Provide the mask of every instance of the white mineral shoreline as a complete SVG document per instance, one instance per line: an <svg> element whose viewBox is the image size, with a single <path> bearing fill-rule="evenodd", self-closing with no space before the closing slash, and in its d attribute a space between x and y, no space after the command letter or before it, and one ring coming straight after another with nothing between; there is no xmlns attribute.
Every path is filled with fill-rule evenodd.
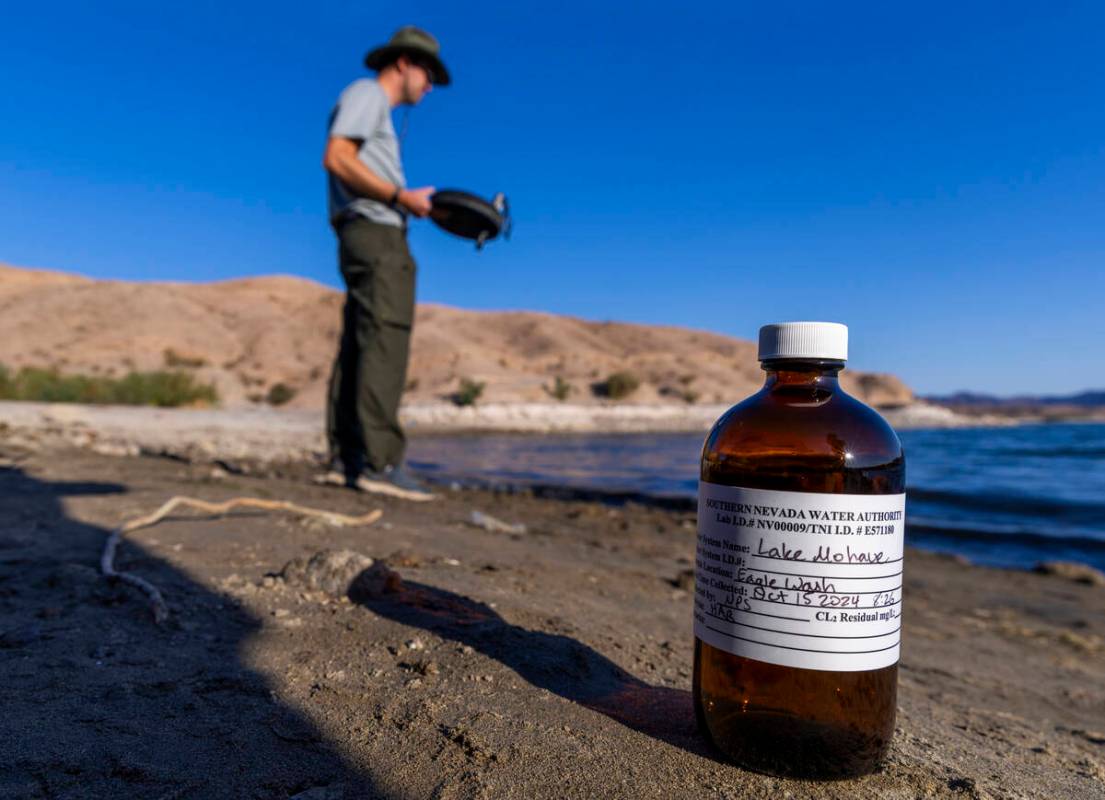
<svg viewBox="0 0 1105 800"><path fill-rule="evenodd" d="M49 438L104 454L121 455L160 453L207 460L248 459L263 461L297 461L321 457L326 449L322 413L315 410L260 408L214 409L164 409L148 407L12 402L0 402L0 434L7 443L34 445ZM539 434L705 432L729 406L592 405L540 404L490 404L467 408L444 404L406 406L400 414L410 435L505 432ZM944 428L1010 424L1008 420L968 417L937 407L919 403L906 407L882 412L895 428Z"/></svg>

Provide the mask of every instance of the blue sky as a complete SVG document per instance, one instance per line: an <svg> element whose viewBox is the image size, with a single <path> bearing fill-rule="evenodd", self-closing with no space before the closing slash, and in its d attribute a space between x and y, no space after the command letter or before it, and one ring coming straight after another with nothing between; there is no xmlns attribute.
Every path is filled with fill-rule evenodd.
<svg viewBox="0 0 1105 800"><path fill-rule="evenodd" d="M691 326L753 339L762 322L827 318L851 325L853 366L896 373L921 392L1055 393L1105 386L1105 74L1101 60L1105 7L1099 4L931 3L628 4L596 9L593 4L297 3L57 3L7 9L0 33L0 261L123 279L200 280L287 272L339 285L320 163L327 114L343 85L364 74L362 54L404 23L421 24L440 37L455 86L434 92L409 115L403 158L411 184L508 193L515 213L515 238L478 252L423 222L411 230L420 266L419 299L481 309L537 309L586 317Z"/></svg>

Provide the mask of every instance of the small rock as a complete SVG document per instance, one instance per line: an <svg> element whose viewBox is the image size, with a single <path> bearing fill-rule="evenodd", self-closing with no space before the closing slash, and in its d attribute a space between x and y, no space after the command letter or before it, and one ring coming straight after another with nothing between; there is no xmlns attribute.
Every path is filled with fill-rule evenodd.
<svg viewBox="0 0 1105 800"><path fill-rule="evenodd" d="M1036 573L1051 575L1084 584L1098 586L1105 586L1105 573L1088 565L1076 562L1059 561L1039 562L1034 569Z"/></svg>
<svg viewBox="0 0 1105 800"><path fill-rule="evenodd" d="M978 797L978 790L977 785L974 779L969 777L958 777L949 780L947 785L949 789L956 793L966 794L974 797Z"/></svg>
<svg viewBox="0 0 1105 800"><path fill-rule="evenodd" d="M694 569L683 569L676 576L668 581L673 587L686 591L690 591L694 589L695 581Z"/></svg>
<svg viewBox="0 0 1105 800"><path fill-rule="evenodd" d="M473 510L468 520L469 524L479 528L493 532L497 532L513 534L525 534L527 530L526 526L520 523L516 524L507 523L477 510Z"/></svg>
<svg viewBox="0 0 1105 800"><path fill-rule="evenodd" d="M368 599L399 590L400 577L382 563L350 550L331 551L323 549L305 561L301 557L287 563L279 575L288 583L324 592L335 597L348 596L354 599Z"/></svg>

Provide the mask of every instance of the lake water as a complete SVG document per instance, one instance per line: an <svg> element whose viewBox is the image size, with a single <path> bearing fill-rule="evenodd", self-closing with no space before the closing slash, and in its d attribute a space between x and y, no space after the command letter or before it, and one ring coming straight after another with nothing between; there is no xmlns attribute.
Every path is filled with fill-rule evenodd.
<svg viewBox="0 0 1105 800"><path fill-rule="evenodd" d="M979 563L1025 568L1043 560L1076 560L1105 570L1105 424L1058 424L992 428L900 431L907 459L907 541L918 547L961 554ZM678 503L694 500L703 435L693 434L646 434L537 436L496 434L416 438L410 443L409 462L416 471L434 481L567 488Z"/></svg>

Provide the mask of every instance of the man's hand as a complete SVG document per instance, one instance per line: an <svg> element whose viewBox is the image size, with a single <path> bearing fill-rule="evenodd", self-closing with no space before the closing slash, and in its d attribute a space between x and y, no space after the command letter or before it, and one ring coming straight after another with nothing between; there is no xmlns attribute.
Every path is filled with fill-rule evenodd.
<svg viewBox="0 0 1105 800"><path fill-rule="evenodd" d="M360 195L377 200L386 204L391 202L396 187L365 166L357 157L360 142L340 137L333 137L329 139L323 161L324 168ZM430 198L435 191L435 187L422 187L415 189L404 189L399 194L397 203L416 217L427 217L432 207Z"/></svg>
<svg viewBox="0 0 1105 800"><path fill-rule="evenodd" d="M431 198L435 191L435 187L422 187L417 189L405 189L400 192L398 203L416 217L425 217L429 214L432 207Z"/></svg>

